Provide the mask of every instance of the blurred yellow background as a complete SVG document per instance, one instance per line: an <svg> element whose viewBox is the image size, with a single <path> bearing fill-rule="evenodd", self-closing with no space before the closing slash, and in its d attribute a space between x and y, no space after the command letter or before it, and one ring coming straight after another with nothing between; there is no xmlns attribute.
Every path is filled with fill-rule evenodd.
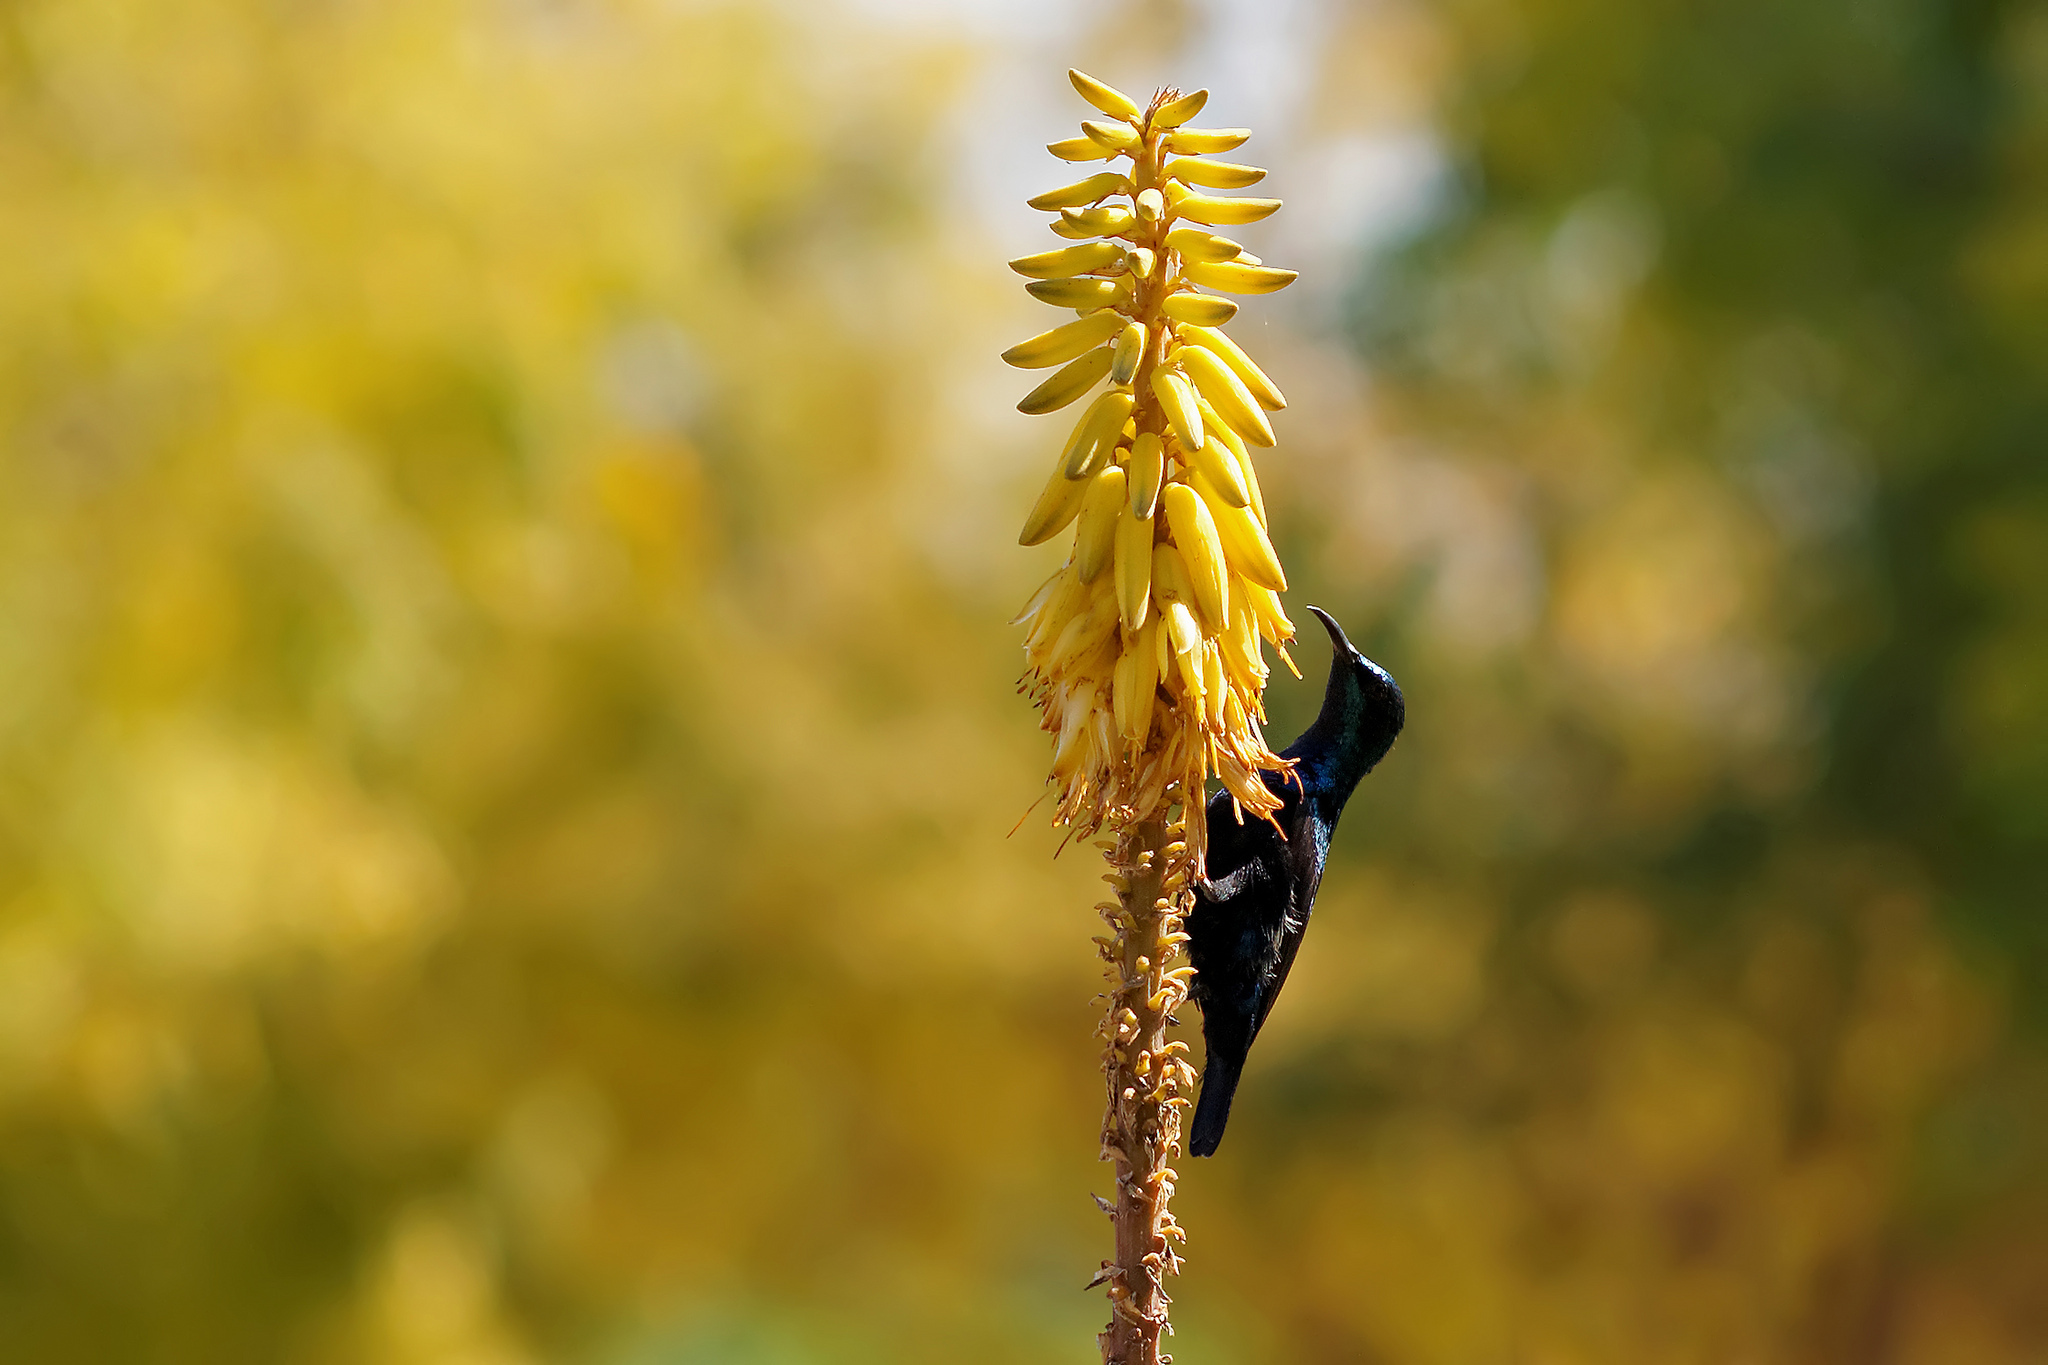
<svg viewBox="0 0 2048 1365"><path fill-rule="evenodd" d="M1293 399L1262 472L1299 604L1328 605L1408 688L1410 731L1349 808L1302 963L1257 1051L1220 1156L1182 1167L1178 1360L1585 1363L2038 1362L2048 1350L2048 345L2048 5L1917 0L1382 0L745 4L689 0L17 0L0 8L0 1359L10 1361L673 1365L1093 1359L1099 1255L1093 860L1026 812L1047 763L1006 619L1054 564L1013 541L1059 433L1010 409L1028 382L994 357L1043 322L1001 261L1053 243L1022 199L1063 177L1040 148L1086 114L1062 75L1074 63L1134 91L1205 84L1289 208L1247 240L1304 279L1233 326ZM1314 711L1324 650L1270 693L1279 741Z"/></svg>

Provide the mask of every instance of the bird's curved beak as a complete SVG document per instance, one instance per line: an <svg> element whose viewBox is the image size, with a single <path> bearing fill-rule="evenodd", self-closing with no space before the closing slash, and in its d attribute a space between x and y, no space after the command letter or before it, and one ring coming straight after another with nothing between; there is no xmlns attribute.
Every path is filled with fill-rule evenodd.
<svg viewBox="0 0 2048 1365"><path fill-rule="evenodd" d="M1319 607L1310 604L1305 608L1317 617L1325 627L1331 638L1334 650L1341 656L1354 656L1359 653L1352 645L1342 629L1332 616Z"/></svg>

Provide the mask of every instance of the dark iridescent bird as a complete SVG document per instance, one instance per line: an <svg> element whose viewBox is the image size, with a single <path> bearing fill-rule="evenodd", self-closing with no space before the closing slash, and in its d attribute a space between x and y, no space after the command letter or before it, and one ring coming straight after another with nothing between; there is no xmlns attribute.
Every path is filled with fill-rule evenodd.
<svg viewBox="0 0 2048 1365"><path fill-rule="evenodd" d="M1272 821L1236 818L1228 792L1219 792L1208 804L1207 880L1199 883L1187 928L1195 975L1190 992L1202 1008L1206 1056L1199 1100L1193 1116L1188 1151L1195 1156L1211 1155L1220 1142L1246 1057L1291 969L1306 928L1337 819L1357 784L1391 748L1404 723L1403 694L1390 676L1353 647L1332 617L1311 605L1332 638L1333 660L1321 710L1315 721L1281 756L1297 760L1292 773L1266 773L1263 780L1285 803Z"/></svg>

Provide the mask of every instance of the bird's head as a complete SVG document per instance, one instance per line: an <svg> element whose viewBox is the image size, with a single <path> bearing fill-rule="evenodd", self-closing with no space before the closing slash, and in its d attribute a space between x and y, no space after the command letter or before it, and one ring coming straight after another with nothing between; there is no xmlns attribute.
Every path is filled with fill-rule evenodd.
<svg viewBox="0 0 2048 1365"><path fill-rule="evenodd" d="M1354 646L1332 616L1316 606L1307 608L1321 621L1332 641L1333 657L1322 710L1309 733L1318 736L1321 748L1355 783L1389 751L1405 722L1405 700L1393 678Z"/></svg>

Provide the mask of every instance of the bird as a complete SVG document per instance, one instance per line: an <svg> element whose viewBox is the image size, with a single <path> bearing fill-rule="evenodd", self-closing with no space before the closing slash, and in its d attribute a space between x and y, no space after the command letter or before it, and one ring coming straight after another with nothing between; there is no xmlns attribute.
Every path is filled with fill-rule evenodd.
<svg viewBox="0 0 2048 1365"><path fill-rule="evenodd" d="M1192 1118L1188 1151L1195 1157L1212 1155L1220 1143L1247 1055L1289 974L1304 936L1337 820L1356 786L1390 750L1405 723L1405 700L1394 678L1354 647L1332 615L1310 606L1331 637L1334 657L1318 718L1280 756L1294 761L1289 770L1261 775L1283 804L1271 820L1235 818L1229 793L1220 790L1207 804L1208 845L1203 876L1194 882L1195 899L1186 924L1194 975L1189 992L1202 1009L1206 1054L1199 1098Z"/></svg>

